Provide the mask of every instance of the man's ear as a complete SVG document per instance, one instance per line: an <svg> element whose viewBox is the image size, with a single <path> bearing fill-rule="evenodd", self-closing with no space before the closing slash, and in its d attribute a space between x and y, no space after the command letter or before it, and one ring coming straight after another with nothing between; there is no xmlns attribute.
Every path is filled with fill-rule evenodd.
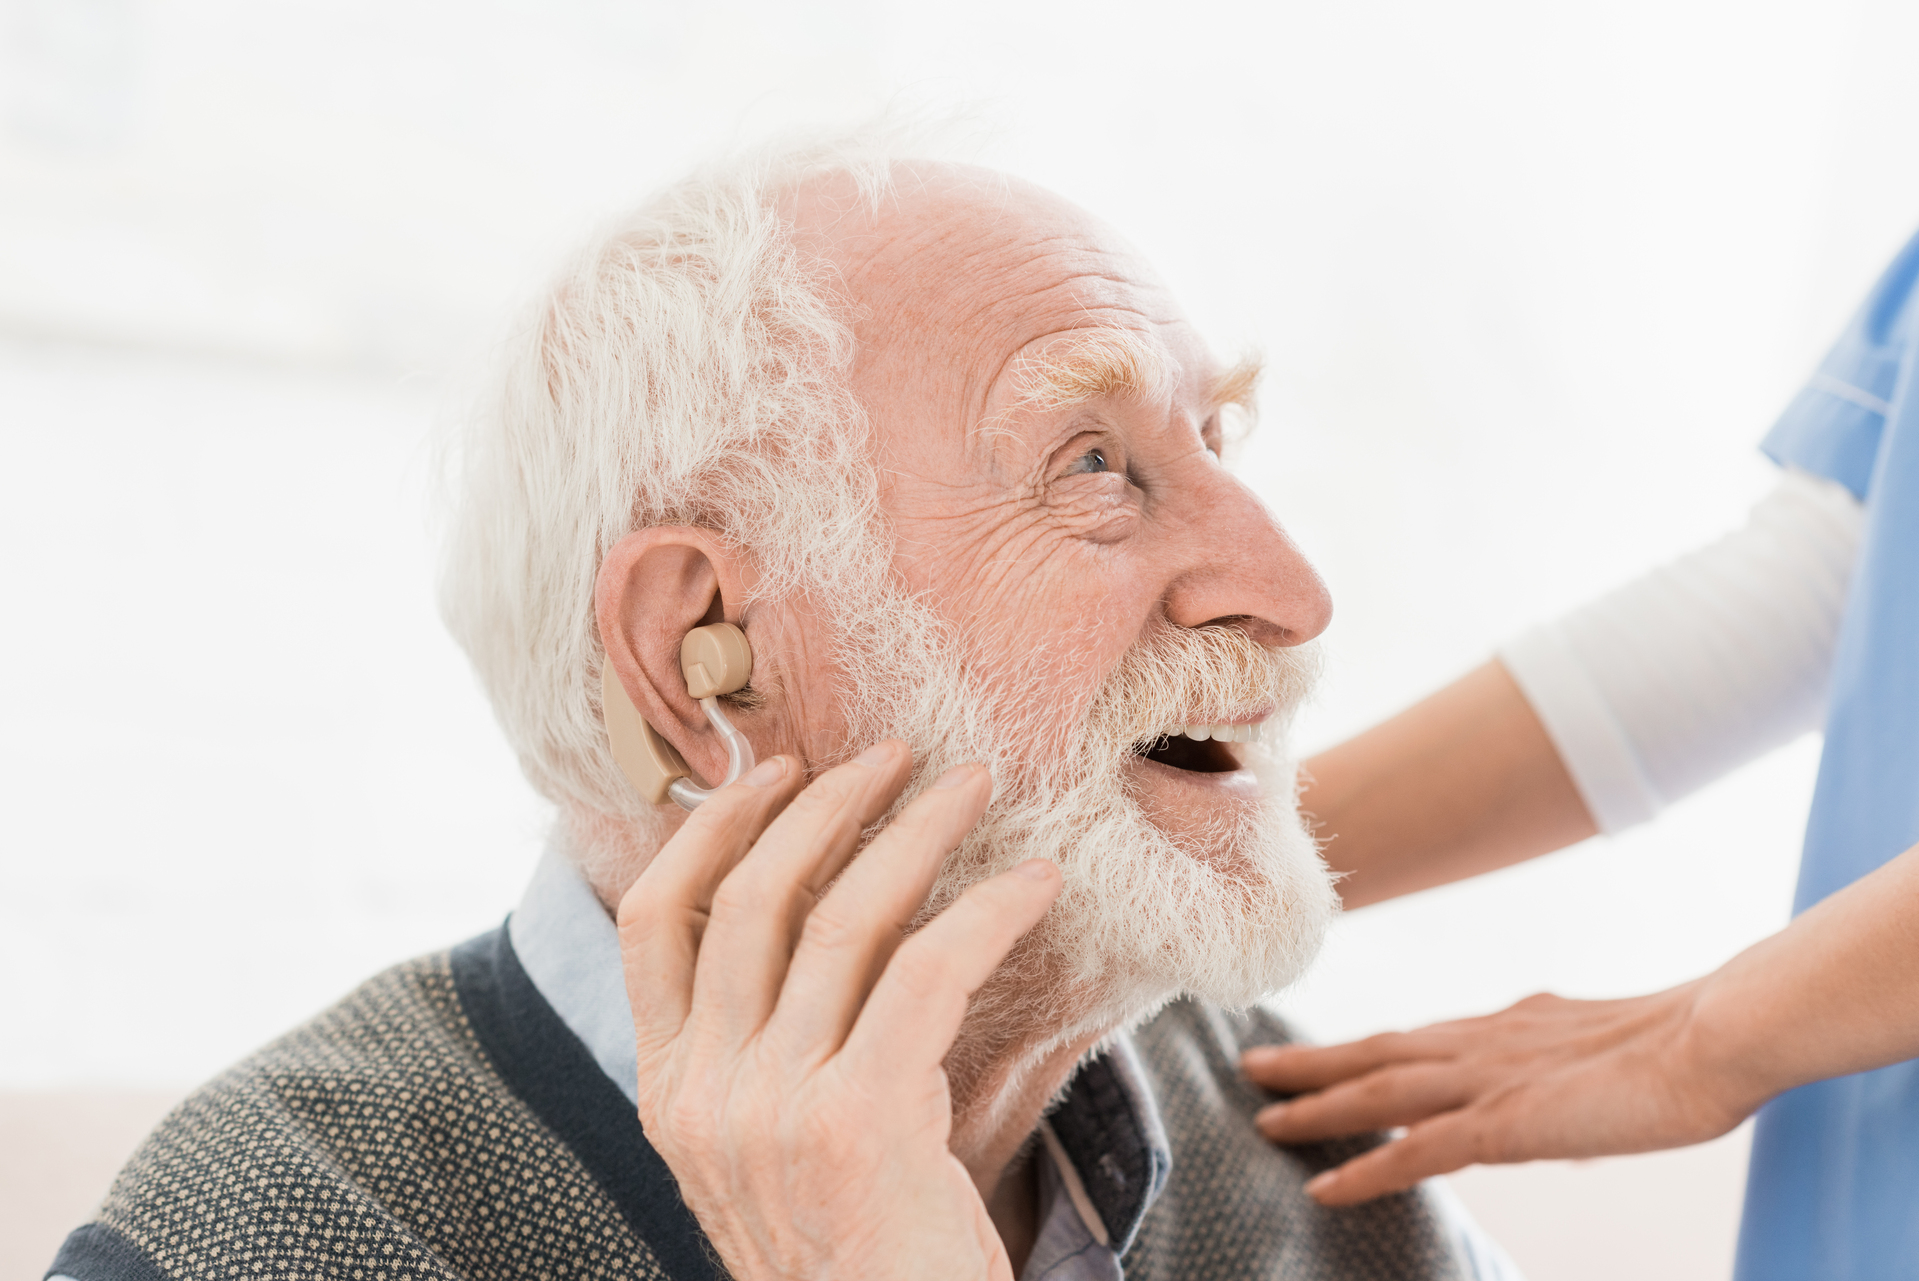
<svg viewBox="0 0 1919 1281"><path fill-rule="evenodd" d="M608 665L641 717L682 756L699 782L714 783L726 774L726 749L687 690L680 662L680 645L689 630L722 620L739 626L744 567L739 558L708 532L690 526L651 527L627 535L609 550L600 568L595 591L596 617Z"/></svg>

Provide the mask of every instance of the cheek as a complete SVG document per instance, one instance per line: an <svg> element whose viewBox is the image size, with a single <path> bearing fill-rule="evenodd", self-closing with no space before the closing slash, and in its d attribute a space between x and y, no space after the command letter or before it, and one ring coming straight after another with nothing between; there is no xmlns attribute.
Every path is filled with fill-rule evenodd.
<svg viewBox="0 0 1919 1281"><path fill-rule="evenodd" d="M1061 609L1049 616L1043 604L1061 605L1053 600L1019 612L1009 625L976 632L972 669L987 692L1005 729L1017 737L1027 755L1049 761L1063 759L1078 750L1088 713L1103 684L1118 665L1137 630L1095 609L1087 611Z"/></svg>
<svg viewBox="0 0 1919 1281"><path fill-rule="evenodd" d="M1072 550L1041 520L1024 511L1010 516L998 508L973 521L949 521L901 531L901 554L896 561L907 588L923 597L966 638L1005 631L1020 618L1042 610L1057 595L1062 559Z"/></svg>
<svg viewBox="0 0 1919 1281"><path fill-rule="evenodd" d="M788 601L776 609L770 607L756 616L754 624L755 666L752 687L765 700L763 709L735 722L767 736L758 752L762 759L776 753L796 754L808 762L829 759L844 748L845 720L838 701L842 671L836 666L831 625L815 612Z"/></svg>
<svg viewBox="0 0 1919 1281"><path fill-rule="evenodd" d="M924 593L937 612L952 624L974 679L993 693L997 704L1039 710L1077 726L1095 691L1149 624L1158 596L1153 572L1125 547L1105 545L1063 534L1045 512L1022 512L1008 520L1002 510L994 521L971 530L950 524L937 534L944 542L917 540L925 551L902 566L909 588Z"/></svg>

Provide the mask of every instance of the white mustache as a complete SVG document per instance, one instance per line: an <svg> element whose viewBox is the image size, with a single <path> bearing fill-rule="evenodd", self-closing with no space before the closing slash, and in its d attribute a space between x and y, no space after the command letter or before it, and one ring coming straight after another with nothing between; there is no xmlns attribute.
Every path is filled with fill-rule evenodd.
<svg viewBox="0 0 1919 1281"><path fill-rule="evenodd" d="M1270 650L1236 627L1218 626L1190 629L1162 626L1131 647L1095 697L1086 717L1085 738L1123 751L1168 735L1170 727L1226 725L1249 720L1265 720L1270 737L1280 738L1317 683L1323 664L1317 643Z"/></svg>

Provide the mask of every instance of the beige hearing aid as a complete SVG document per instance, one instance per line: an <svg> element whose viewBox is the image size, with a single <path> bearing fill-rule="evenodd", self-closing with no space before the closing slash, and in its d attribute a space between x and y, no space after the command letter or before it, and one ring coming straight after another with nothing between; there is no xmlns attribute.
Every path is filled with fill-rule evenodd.
<svg viewBox="0 0 1919 1281"><path fill-rule="evenodd" d="M729 722L718 699L747 685L753 661L750 645L740 628L722 622L693 629L682 641L680 661L689 696L695 698L728 750L726 777L713 789L702 788L691 782L691 772L681 755L638 714L609 662L603 663L603 714L613 754L623 773L649 803L658 804L669 798L691 811L716 791L731 784L756 764L751 745Z"/></svg>

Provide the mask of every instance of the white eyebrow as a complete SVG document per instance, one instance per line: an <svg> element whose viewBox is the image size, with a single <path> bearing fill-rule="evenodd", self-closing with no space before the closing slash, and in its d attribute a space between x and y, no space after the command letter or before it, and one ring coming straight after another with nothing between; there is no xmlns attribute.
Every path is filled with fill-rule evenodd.
<svg viewBox="0 0 1919 1281"><path fill-rule="evenodd" d="M1257 386L1264 373L1263 362L1256 356L1246 356L1216 375L1209 390L1208 401L1214 405L1236 404L1250 411L1255 410Z"/></svg>
<svg viewBox="0 0 1919 1281"><path fill-rule="evenodd" d="M1009 370L1015 394L1012 408L1051 410L1102 397L1121 396L1148 400L1157 398L1169 388L1170 372L1160 350L1133 331L1112 328L1078 330L1047 346L1040 352L1021 356Z"/></svg>

